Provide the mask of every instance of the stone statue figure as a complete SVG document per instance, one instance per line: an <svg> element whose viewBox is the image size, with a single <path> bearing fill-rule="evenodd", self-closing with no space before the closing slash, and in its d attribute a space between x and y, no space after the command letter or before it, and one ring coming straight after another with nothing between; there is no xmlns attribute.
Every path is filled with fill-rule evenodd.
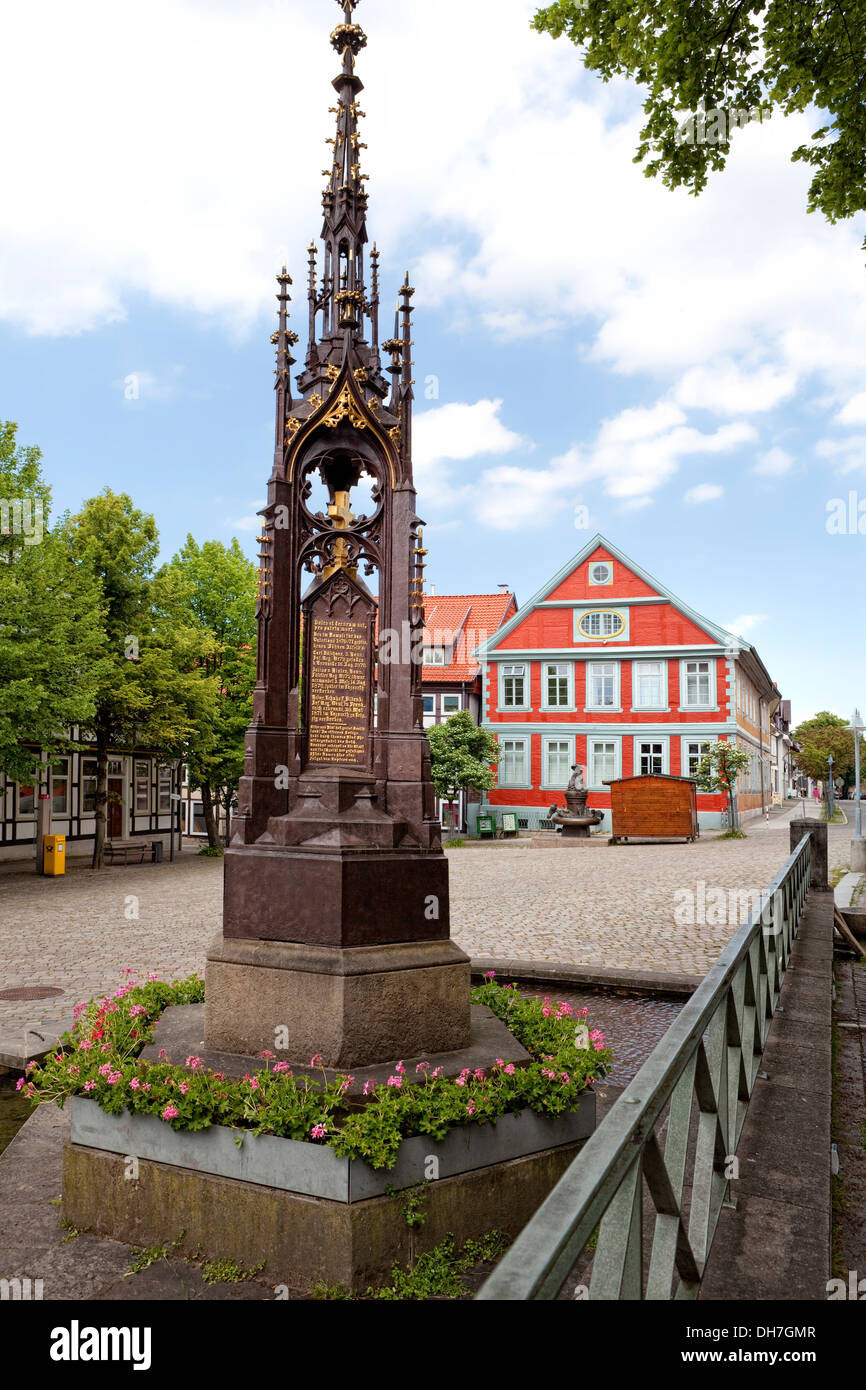
<svg viewBox="0 0 866 1390"><path fill-rule="evenodd" d="M583 770L580 764L573 764L572 773L565 792L565 799L570 815L583 816L588 796L588 790L584 781Z"/></svg>

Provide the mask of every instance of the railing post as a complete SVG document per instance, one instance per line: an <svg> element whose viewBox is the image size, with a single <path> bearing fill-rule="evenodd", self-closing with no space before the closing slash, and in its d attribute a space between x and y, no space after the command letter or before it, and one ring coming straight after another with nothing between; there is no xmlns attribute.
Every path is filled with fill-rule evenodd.
<svg viewBox="0 0 866 1390"><path fill-rule="evenodd" d="M790 821L790 848L792 852L806 835L811 835L810 855L811 865L810 888L825 891L829 891L828 846L828 823L816 818L795 818Z"/></svg>

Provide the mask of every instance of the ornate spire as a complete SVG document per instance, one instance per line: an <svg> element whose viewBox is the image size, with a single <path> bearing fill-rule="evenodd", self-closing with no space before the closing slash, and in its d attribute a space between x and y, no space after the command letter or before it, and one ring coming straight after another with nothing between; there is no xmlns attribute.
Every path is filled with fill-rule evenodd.
<svg viewBox="0 0 866 1390"><path fill-rule="evenodd" d="M337 105L330 108L336 119L334 132L328 140L332 164L322 172L327 181L323 194L322 259L314 242L308 248L307 292L309 337L305 368L297 379L300 397L281 418L285 446L290 444L306 421L329 399L345 367L351 373L356 403L370 410L408 461L411 429L411 289L407 278L400 290L393 338L380 344L380 255L375 243L368 255L366 174L361 171L363 144L359 124L364 115L358 101L364 85L355 70L356 57L367 45L367 37L353 18L359 0L337 0L343 17L331 34L331 43L341 58L342 67L332 84L337 94ZM380 354L386 352L391 360L386 369L393 379L390 390ZM344 382L338 392L342 400L347 388Z"/></svg>

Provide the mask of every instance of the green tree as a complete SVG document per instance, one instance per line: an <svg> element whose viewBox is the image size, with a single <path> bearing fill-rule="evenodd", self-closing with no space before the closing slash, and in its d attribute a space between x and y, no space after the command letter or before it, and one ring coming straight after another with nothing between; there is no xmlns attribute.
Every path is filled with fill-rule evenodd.
<svg viewBox="0 0 866 1390"><path fill-rule="evenodd" d="M800 749L795 755L796 763L802 773L816 780L827 780L829 771L827 758L832 755L834 759L833 775L841 777L846 787L854 784L854 735L847 727L847 720L828 711L821 711L811 719L800 724L792 733L791 737ZM863 756L863 746L861 742L861 761Z"/></svg>
<svg viewBox="0 0 866 1390"><path fill-rule="evenodd" d="M488 791L495 785L495 767L502 754L494 735L476 725L470 713L464 710L449 717L446 721L427 730L431 751L432 780L437 795L448 802L452 822L454 804L463 790Z"/></svg>
<svg viewBox="0 0 866 1390"><path fill-rule="evenodd" d="M187 758L192 786L201 790L203 811L210 847L219 846L213 805L219 797L225 812L226 840L232 806L243 769L246 731L252 718L252 697L256 679L256 623L255 610L258 579L258 568L243 553L236 538L228 548L216 540L199 545L189 534L184 545L158 578L172 589L180 622L198 628L201 635L200 671L213 685L212 717L199 723L190 738Z"/></svg>
<svg viewBox="0 0 866 1390"><path fill-rule="evenodd" d="M102 647L102 599L99 584L73 563L66 548L49 526L51 492L42 475L40 449L16 445L17 425L0 421L0 768L11 780L26 781L37 778L41 749L49 761L70 748L69 727L90 722L94 713Z"/></svg>
<svg viewBox="0 0 866 1390"><path fill-rule="evenodd" d="M102 652L93 718L90 724L96 743L97 771L93 868L103 866L106 822L108 752L111 747L148 747L167 760L183 757L196 726L211 715L212 689L196 669L201 633L180 623L164 586L154 584L153 566L158 552L158 531L153 517L135 508L130 497L107 489L87 502L76 516L63 518L62 537L76 565L97 580L103 597Z"/></svg>
<svg viewBox="0 0 866 1390"><path fill-rule="evenodd" d="M737 803L737 779L750 766L750 755L729 741L716 741L710 745L706 753L699 763L694 778L701 790L709 792L721 791L726 794L731 814L731 831L740 834L739 813Z"/></svg>
<svg viewBox="0 0 866 1390"><path fill-rule="evenodd" d="M646 118L634 162L646 161L645 174L661 176L668 187L684 185L697 195L705 187L709 171L724 168L734 128L777 111L788 115L814 105L828 117L807 143L794 149L791 160L807 163L814 171L808 195L808 211L820 210L831 223L866 209L866 0L657 0L558 0L536 12L532 26L555 37L565 35L581 48L584 65L607 81L618 74L632 77L649 92L643 105Z"/></svg>

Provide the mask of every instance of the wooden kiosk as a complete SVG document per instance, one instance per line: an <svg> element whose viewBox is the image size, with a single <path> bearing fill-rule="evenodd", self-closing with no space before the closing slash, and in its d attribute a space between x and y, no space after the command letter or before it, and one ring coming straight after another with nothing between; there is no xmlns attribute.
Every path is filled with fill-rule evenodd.
<svg viewBox="0 0 866 1390"><path fill-rule="evenodd" d="M612 825L610 844L626 843L629 839L656 840L683 839L693 843L699 835L695 780L664 774L651 774L610 781Z"/></svg>

